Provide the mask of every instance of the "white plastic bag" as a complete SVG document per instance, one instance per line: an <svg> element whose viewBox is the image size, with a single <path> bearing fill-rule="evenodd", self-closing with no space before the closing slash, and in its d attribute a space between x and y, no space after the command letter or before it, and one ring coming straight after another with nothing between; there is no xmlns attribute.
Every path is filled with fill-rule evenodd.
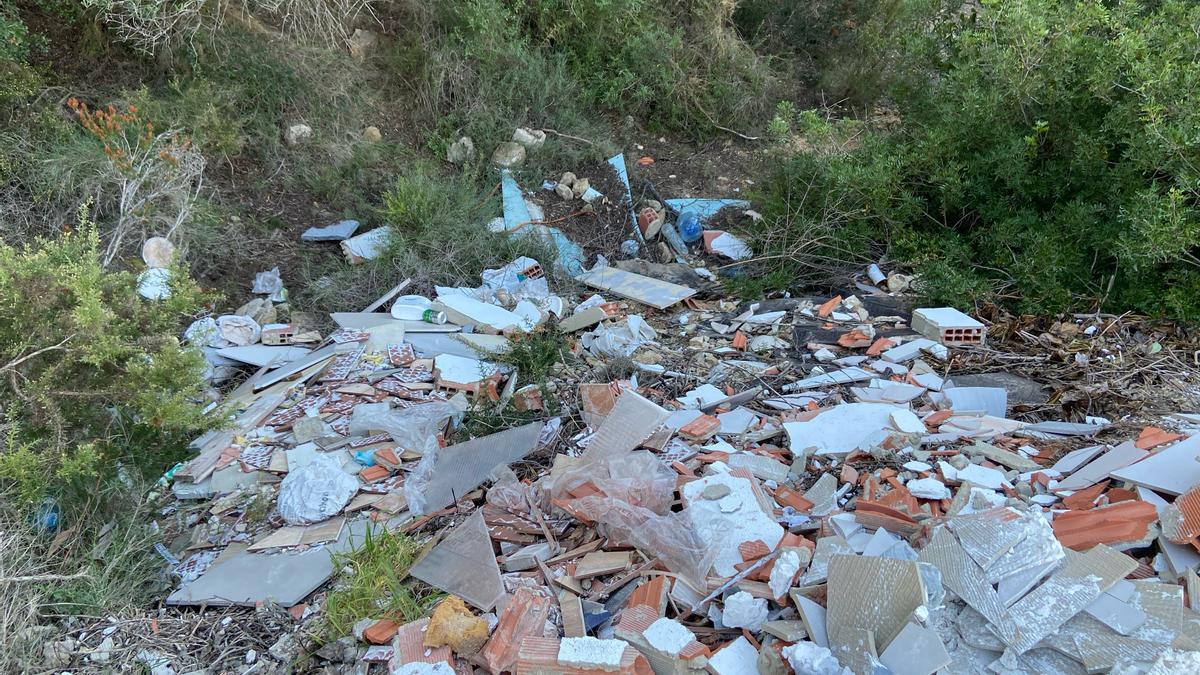
<svg viewBox="0 0 1200 675"><path fill-rule="evenodd" d="M343 471L340 463L330 454L319 454L315 459L296 471L289 473L282 481L276 507L286 522L291 525L301 525L319 522L338 514L359 490L359 480Z"/></svg>

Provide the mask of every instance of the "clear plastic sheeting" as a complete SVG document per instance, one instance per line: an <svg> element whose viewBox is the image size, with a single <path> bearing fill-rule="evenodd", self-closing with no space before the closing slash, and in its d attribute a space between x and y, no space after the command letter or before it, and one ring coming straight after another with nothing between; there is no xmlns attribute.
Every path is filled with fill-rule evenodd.
<svg viewBox="0 0 1200 675"><path fill-rule="evenodd" d="M331 455L319 454L315 459L296 471L288 473L281 484L277 502L278 511L289 525L301 525L319 522L338 514L358 491L359 483L357 478L343 471L341 463Z"/></svg>
<svg viewBox="0 0 1200 675"><path fill-rule="evenodd" d="M694 588L706 588L708 573L717 550L696 532L686 511L658 514L646 508L608 497L588 496L572 501L572 507L576 513L603 526L613 543L630 545L649 555L655 556L671 571L681 575Z"/></svg>

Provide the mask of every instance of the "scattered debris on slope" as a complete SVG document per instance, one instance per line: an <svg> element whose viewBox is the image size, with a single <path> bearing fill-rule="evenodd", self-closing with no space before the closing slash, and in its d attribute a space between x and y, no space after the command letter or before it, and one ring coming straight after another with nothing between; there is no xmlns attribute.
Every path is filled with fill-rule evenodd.
<svg viewBox="0 0 1200 675"><path fill-rule="evenodd" d="M170 474L176 501L163 512L178 524L162 551L179 583L166 605L202 608L239 605L277 613L266 652L239 652L234 660L287 668L308 647L337 558L382 529L405 532L425 544L410 580L446 594L425 618L368 614L354 631L308 657L366 672L837 674L1176 672L1200 651L1200 451L1200 415L1175 414L1143 428L1083 414L1064 422L1053 411L1082 410L1068 394L1097 384L1064 384L1066 371L1133 355L1113 352L1125 329L1119 317L1078 317L1038 336L995 320L988 324L949 308L911 308L902 294L911 279L870 269L851 295L735 303L644 260L637 271L592 255L613 253L612 241L576 246L577 226L556 228L504 172L505 213L491 227L515 236L544 236L569 279L549 279L532 258L485 272L478 288L438 288L435 298L403 296L404 283L363 311L332 314L339 328L327 336L238 314L196 324L186 337L203 345L217 369L257 368L213 409L231 423L195 441L196 456ZM697 279L714 277L697 259L718 265L747 254L736 236L710 231L688 243L673 224L689 211L701 221L740 206L727 200L667 200L633 205L622 236L644 251L661 237ZM506 354L519 335L559 331L570 348L544 382L526 382ZM466 437L464 416L509 411L531 420L492 434ZM197 664L163 644L145 665L157 674L234 664ZM68 648L94 662L108 633L93 631ZM539 200L588 201L557 186L545 185ZM593 195L628 210L627 196ZM617 156L614 174L627 185L624 158ZM617 179L588 185L616 191Z"/></svg>

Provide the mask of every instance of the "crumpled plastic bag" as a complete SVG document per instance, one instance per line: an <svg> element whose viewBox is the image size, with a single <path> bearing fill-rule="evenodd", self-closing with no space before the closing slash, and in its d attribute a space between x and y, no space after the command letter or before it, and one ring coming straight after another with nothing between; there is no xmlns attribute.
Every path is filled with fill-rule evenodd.
<svg viewBox="0 0 1200 675"><path fill-rule="evenodd" d="M572 501L573 510L588 519L604 526L611 541L633 546L648 556L655 556L671 571L681 575L694 588L706 588L708 572L716 557L718 548L705 540L697 533L686 510L662 514L609 497L588 496Z"/></svg>
<svg viewBox="0 0 1200 675"><path fill-rule="evenodd" d="M184 338L188 343L198 347L208 347L219 348L229 346L229 342L222 338L216 320L210 317L205 317L192 322L184 332Z"/></svg>
<svg viewBox="0 0 1200 675"><path fill-rule="evenodd" d="M342 470L342 466L331 454L319 454L316 458L298 470L288 473L281 484L276 506L280 514L289 525L301 525L319 522L338 514L358 491L359 487L358 479Z"/></svg>
<svg viewBox="0 0 1200 675"><path fill-rule="evenodd" d="M138 277L137 291L141 297L151 300L162 300L170 297L171 293L170 286L171 270L167 268L149 268L141 273Z"/></svg>
<svg viewBox="0 0 1200 675"><path fill-rule="evenodd" d="M642 345L654 343L658 333L638 315L629 315L622 323L602 324L581 336L581 344L596 358L610 357L629 357Z"/></svg>
<svg viewBox="0 0 1200 675"><path fill-rule="evenodd" d="M350 435L363 434L376 429L386 431L401 448L421 453L421 459L405 480L404 491L409 510L416 515L423 515L426 507L424 491L432 477L439 455L438 433L447 420L452 420L455 425L462 419L463 409L451 403L433 402L392 411L386 403L372 404L361 404L355 408L351 416L349 431Z"/></svg>
<svg viewBox="0 0 1200 675"><path fill-rule="evenodd" d="M252 293L257 294L268 295L268 299L274 302L284 302L287 298L287 291L283 284L278 266L267 272L260 272L256 273L252 288Z"/></svg>
<svg viewBox="0 0 1200 675"><path fill-rule="evenodd" d="M607 496L661 514L669 512L676 484L676 474L648 451L634 451L610 456L585 456L565 469L551 474L545 481L552 499L569 499L572 491L589 482Z"/></svg>
<svg viewBox="0 0 1200 675"><path fill-rule="evenodd" d="M257 322L247 316L230 314L219 317L216 322L221 338L234 345L243 346L257 343L261 336L261 328Z"/></svg>
<svg viewBox="0 0 1200 675"><path fill-rule="evenodd" d="M355 407L351 415L349 430L350 435L365 435L374 430L384 430L404 450L409 450L423 455L436 451L439 447L437 436L447 419L454 419L456 424L462 417L462 411L448 402L431 402L404 408L393 409L386 403L361 404Z"/></svg>
<svg viewBox="0 0 1200 675"><path fill-rule="evenodd" d="M511 468L507 466L499 466L489 475L494 484L487 490L486 497L487 503L513 513L525 513L529 511L530 490L529 486L521 483Z"/></svg>

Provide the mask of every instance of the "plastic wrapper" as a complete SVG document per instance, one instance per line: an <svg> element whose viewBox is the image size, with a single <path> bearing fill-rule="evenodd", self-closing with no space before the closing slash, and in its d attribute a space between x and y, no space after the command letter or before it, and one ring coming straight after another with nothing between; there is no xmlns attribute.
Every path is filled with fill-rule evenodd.
<svg viewBox="0 0 1200 675"><path fill-rule="evenodd" d="M319 522L338 514L358 491L359 487L358 479L342 470L341 464L331 455L319 454L315 459L296 471L288 473L281 484L277 502L279 513L289 525L300 525Z"/></svg>
<svg viewBox="0 0 1200 675"><path fill-rule="evenodd" d="M287 300L287 292L283 284L280 273L279 268L276 267L269 271L256 273L252 288L252 293L257 294L267 295L269 300L276 302L282 302Z"/></svg>
<svg viewBox="0 0 1200 675"><path fill-rule="evenodd" d="M502 466L493 471L491 477L493 484L486 494L487 503L513 513L525 513L529 511L530 487L520 482L512 469L507 466Z"/></svg>
<svg viewBox="0 0 1200 675"><path fill-rule="evenodd" d="M658 333L638 315L630 315L622 323L602 324L595 329L581 335L581 343L594 357L629 357L642 345L653 343Z"/></svg>
<svg viewBox="0 0 1200 675"><path fill-rule="evenodd" d="M161 300L170 297L170 288L171 270L166 268L150 268L141 273L138 277L138 293L144 298L151 300Z"/></svg>
<svg viewBox="0 0 1200 675"><path fill-rule="evenodd" d="M676 474L650 453L646 451L636 451L613 456L602 456L579 460L569 467L550 477L550 493L553 498L569 498L572 491L589 482L607 497L638 507L646 509L655 514L664 514L669 511L676 485Z"/></svg>
<svg viewBox="0 0 1200 675"><path fill-rule="evenodd" d="M210 347L217 348L229 346L228 342L221 337L220 331L215 320L210 317L205 317L192 322L184 332L184 338L189 344L199 347Z"/></svg>
<svg viewBox="0 0 1200 675"><path fill-rule="evenodd" d="M634 546L648 556L655 556L672 572L679 574L694 588L706 588L708 572L716 556L717 548L704 540L696 531L686 511L658 514L648 509L609 497L589 496L574 500L571 507L583 517L603 525L612 542Z"/></svg>

